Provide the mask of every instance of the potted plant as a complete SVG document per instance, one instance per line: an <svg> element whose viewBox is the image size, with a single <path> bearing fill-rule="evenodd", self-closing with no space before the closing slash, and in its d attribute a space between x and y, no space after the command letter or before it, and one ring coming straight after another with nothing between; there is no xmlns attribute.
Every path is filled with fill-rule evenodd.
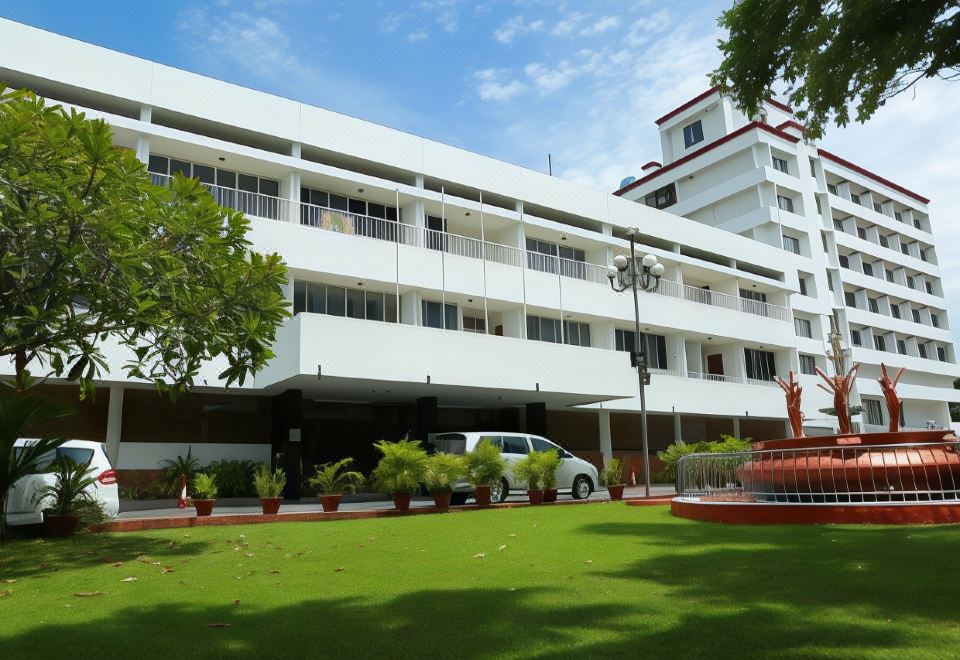
<svg viewBox="0 0 960 660"><path fill-rule="evenodd" d="M544 495L543 487L544 467L543 452L534 450L512 465L513 473L518 480L526 485L529 500L531 504L542 504Z"/></svg>
<svg viewBox="0 0 960 660"><path fill-rule="evenodd" d="M501 481L505 468L505 463L501 455L500 448L495 445L487 438L482 438L467 456L467 480L475 487L475 498L478 506L484 507L491 505L490 489L492 485Z"/></svg>
<svg viewBox="0 0 960 660"><path fill-rule="evenodd" d="M453 485L466 475L467 469L464 457L452 454L440 452L429 457L426 475L426 485L434 499L436 508L443 510L449 509Z"/></svg>
<svg viewBox="0 0 960 660"><path fill-rule="evenodd" d="M377 488L392 495L395 507L398 511L408 511L412 494L416 492L425 478L427 470L428 456L419 441L401 440L395 443L382 440L374 445L383 456L373 471L372 476Z"/></svg>
<svg viewBox="0 0 960 660"><path fill-rule="evenodd" d="M263 514L269 515L277 514L282 501L281 495L286 483L286 476L283 470L279 467L271 473L268 466L261 464L254 475L254 486L261 503Z"/></svg>
<svg viewBox="0 0 960 660"><path fill-rule="evenodd" d="M79 465L69 460L59 460L53 465L55 482L41 489L36 495L36 501L44 501L45 505L43 517L45 534L54 537L70 537L76 532L80 519L80 511L84 505L96 501L95 497L88 491L97 481L88 462Z"/></svg>
<svg viewBox="0 0 960 660"><path fill-rule="evenodd" d="M198 517L211 515L213 510L215 499L218 494L218 489L215 477L211 474L199 473L194 476L194 489L195 497L191 500L194 506Z"/></svg>
<svg viewBox="0 0 960 660"><path fill-rule="evenodd" d="M604 467L600 474L600 483L606 486L611 500L616 501L622 500L625 486L623 478L622 464L620 459L612 458L605 462Z"/></svg>
<svg viewBox="0 0 960 660"><path fill-rule="evenodd" d="M315 491L318 495L324 511L329 512L336 512L339 507L342 495L349 492L356 492L365 482L364 476L357 471L344 471L354 460L348 457L336 462L326 463L316 466L314 475L307 480L307 486Z"/></svg>
<svg viewBox="0 0 960 660"><path fill-rule="evenodd" d="M541 453L539 458L541 466L541 482L544 492L543 503L553 503L557 501L557 473L563 460L557 450L548 450Z"/></svg>

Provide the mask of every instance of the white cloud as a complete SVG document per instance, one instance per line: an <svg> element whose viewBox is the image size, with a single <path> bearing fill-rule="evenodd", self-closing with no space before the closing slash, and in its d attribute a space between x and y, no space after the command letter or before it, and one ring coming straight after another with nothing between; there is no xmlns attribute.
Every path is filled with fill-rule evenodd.
<svg viewBox="0 0 960 660"><path fill-rule="evenodd" d="M616 16L605 16L578 32L582 36L594 36L602 33L619 26L621 20Z"/></svg>
<svg viewBox="0 0 960 660"><path fill-rule="evenodd" d="M405 39L409 42L413 43L426 40L429 38L429 32L424 29L419 29L406 35Z"/></svg>
<svg viewBox="0 0 960 660"><path fill-rule="evenodd" d="M479 82L479 95L482 100L501 101L506 101L526 91L526 86L521 81L514 79L509 79L509 72L505 70L488 69L475 72L474 76Z"/></svg>
<svg viewBox="0 0 960 660"><path fill-rule="evenodd" d="M652 36L662 32L671 26L673 22L671 14L665 9L648 16L643 16L632 23L626 38L627 43L632 46L640 46L648 42Z"/></svg>
<svg viewBox="0 0 960 660"><path fill-rule="evenodd" d="M542 31L545 23L542 19L527 22L521 14L506 21L494 31L494 39L500 43L509 44L517 37L525 34Z"/></svg>
<svg viewBox="0 0 960 660"><path fill-rule="evenodd" d="M580 23L588 15L578 12L571 12L555 24L550 33L554 36L564 37L572 35Z"/></svg>

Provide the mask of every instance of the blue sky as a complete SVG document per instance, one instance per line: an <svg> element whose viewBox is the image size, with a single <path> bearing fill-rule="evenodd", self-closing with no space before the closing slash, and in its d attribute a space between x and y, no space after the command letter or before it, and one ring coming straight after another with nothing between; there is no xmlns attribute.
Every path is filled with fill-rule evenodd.
<svg viewBox="0 0 960 660"><path fill-rule="evenodd" d="M526 166L546 170L547 153L552 153L555 175L612 191L623 176L639 173L641 163L661 158L654 119L709 87L705 76L719 63L717 18L730 1L619 2L615 1L493 0L472 3L464 0L231 0L143 2L101 0L92 4L48 0L6 1L0 8L2 16L146 58L360 117ZM960 133L949 129L960 114L960 89L956 83L926 82L891 102L867 124L829 130L821 143L827 149L930 198L938 252L952 313L960 301L960 252L952 248L960 241ZM960 329L960 314L950 314L955 330Z"/></svg>

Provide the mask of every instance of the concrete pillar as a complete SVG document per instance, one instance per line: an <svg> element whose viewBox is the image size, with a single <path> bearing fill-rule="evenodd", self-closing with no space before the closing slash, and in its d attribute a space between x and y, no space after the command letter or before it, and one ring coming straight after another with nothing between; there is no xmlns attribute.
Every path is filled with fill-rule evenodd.
<svg viewBox="0 0 960 660"><path fill-rule="evenodd" d="M608 410L600 409L598 418L599 424L599 435L600 449L604 462L605 462L613 457L611 428L610 419L610 413Z"/></svg>
<svg viewBox="0 0 960 660"><path fill-rule="evenodd" d="M136 156L138 160L145 164L149 164L150 148L149 136L144 135L138 135L136 143Z"/></svg>
<svg viewBox="0 0 960 660"><path fill-rule="evenodd" d="M526 432L530 434L539 435L545 437L547 433L546 414L546 407L544 402L526 403Z"/></svg>
<svg viewBox="0 0 960 660"><path fill-rule="evenodd" d="M741 438L740 425L740 421L739 417L733 417L732 421L733 423L733 436L737 438Z"/></svg>
<svg viewBox="0 0 960 660"><path fill-rule="evenodd" d="M300 465L301 451L302 416L302 390L292 389L273 397L272 404L272 449L274 454L282 453L281 466L286 473L287 485L284 492L285 499L299 499L301 492L300 485L302 478Z"/></svg>
<svg viewBox="0 0 960 660"><path fill-rule="evenodd" d="M674 443L677 444L683 444L682 433L682 429L681 418L680 413L674 412L673 417Z"/></svg>
<svg viewBox="0 0 960 660"><path fill-rule="evenodd" d="M421 442L426 443L429 434L437 432L437 407L438 401L437 397L432 396L430 397L422 397L417 399L417 422L416 435L413 439L421 440Z"/></svg>
<svg viewBox="0 0 960 660"><path fill-rule="evenodd" d="M111 463L115 468L118 467L119 454L121 438L122 418L122 413L124 390L123 386L111 386L110 391L107 419L106 436L107 453Z"/></svg>

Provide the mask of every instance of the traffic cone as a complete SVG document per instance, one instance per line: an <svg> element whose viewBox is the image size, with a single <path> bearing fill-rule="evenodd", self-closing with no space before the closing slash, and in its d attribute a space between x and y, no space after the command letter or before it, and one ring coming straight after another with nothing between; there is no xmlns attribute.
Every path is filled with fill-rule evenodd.
<svg viewBox="0 0 960 660"><path fill-rule="evenodd" d="M187 479L186 475L180 475L180 492L178 504L178 509L185 509L187 505Z"/></svg>
<svg viewBox="0 0 960 660"><path fill-rule="evenodd" d="M635 471L633 467L631 467L630 483L633 487L637 485Z"/></svg>

